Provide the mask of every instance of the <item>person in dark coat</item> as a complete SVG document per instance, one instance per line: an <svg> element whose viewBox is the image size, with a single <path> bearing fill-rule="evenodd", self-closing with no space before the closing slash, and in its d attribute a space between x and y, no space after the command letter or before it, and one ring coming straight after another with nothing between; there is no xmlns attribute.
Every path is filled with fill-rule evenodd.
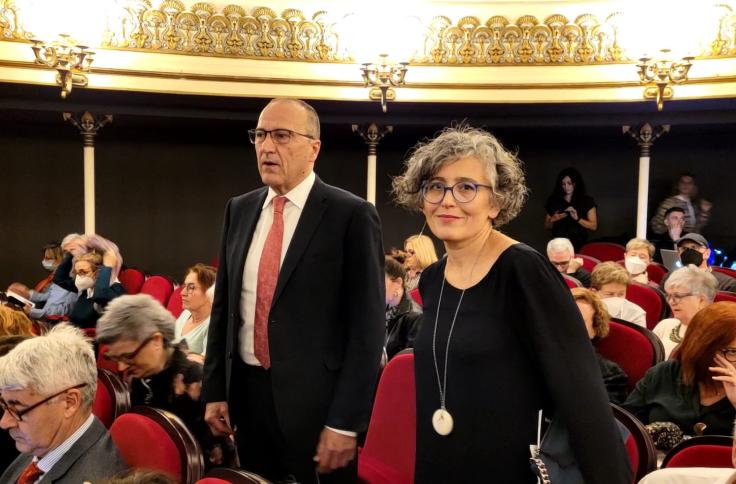
<svg viewBox="0 0 736 484"><path fill-rule="evenodd" d="M407 348L412 348L416 334L418 330L421 318L421 310L407 293L405 284L406 272L400 263L390 256L385 257L386 309L386 333L385 348L387 361L397 353Z"/></svg>

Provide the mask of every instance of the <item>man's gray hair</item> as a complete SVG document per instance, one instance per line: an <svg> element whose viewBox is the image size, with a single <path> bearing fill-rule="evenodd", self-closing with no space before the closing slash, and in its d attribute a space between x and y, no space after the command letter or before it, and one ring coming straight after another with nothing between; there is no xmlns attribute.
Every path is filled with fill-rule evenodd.
<svg viewBox="0 0 736 484"><path fill-rule="evenodd" d="M549 241L547 245L547 253L548 255L553 252L569 252L573 257L575 254L574 247L569 239L560 237L561 238L555 238Z"/></svg>
<svg viewBox="0 0 736 484"><path fill-rule="evenodd" d="M709 272L693 265L688 266L675 270L667 279L665 283L665 289L669 290L675 287L681 287L694 294L699 294L704 296L708 301L712 303L718 290L718 284L716 278Z"/></svg>
<svg viewBox="0 0 736 484"><path fill-rule="evenodd" d="M172 314L150 295L143 294L125 295L114 299L108 304L104 313L97 322L96 333L96 340L102 344L108 344L123 340L142 342L157 332L162 333L165 344L170 344L174 339L175 320Z"/></svg>
<svg viewBox="0 0 736 484"><path fill-rule="evenodd" d="M493 221L493 227L499 227L507 223L517 216L526 200L528 193L521 161L513 154L505 149L493 135L483 130L466 126L447 128L432 140L419 144L405 164L406 169L403 175L393 178L393 193L397 203L410 210L421 210L424 202L421 191L422 185L436 175L442 167L467 157L476 158L482 165L492 187L492 198L500 209L498 215Z"/></svg>
<svg viewBox="0 0 736 484"><path fill-rule="evenodd" d="M30 390L44 396L48 396L80 384L87 384L80 389L83 409L90 409L94 401L97 379L96 360L92 344L79 328L63 323L56 326L44 335L31 338L20 343L4 357L0 358L0 390Z"/></svg>
<svg viewBox="0 0 736 484"><path fill-rule="evenodd" d="M81 237L81 235L77 233L70 233L64 237L61 243L61 246L64 247L67 243L72 241L73 240Z"/></svg>

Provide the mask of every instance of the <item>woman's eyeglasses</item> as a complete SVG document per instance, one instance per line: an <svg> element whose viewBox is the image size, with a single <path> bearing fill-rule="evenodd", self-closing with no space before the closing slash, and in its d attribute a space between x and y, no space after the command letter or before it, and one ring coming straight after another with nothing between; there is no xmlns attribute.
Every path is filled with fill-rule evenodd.
<svg viewBox="0 0 736 484"><path fill-rule="evenodd" d="M449 190L457 202L462 203L468 203L476 198L479 188L485 188L492 190L491 186L476 183L468 181L462 181L450 186L438 181L425 182L422 186L421 192L424 199L428 202L434 204L440 204Z"/></svg>
<svg viewBox="0 0 736 484"><path fill-rule="evenodd" d="M729 362L736 363L736 348L730 347L728 348L724 348L719 350L720 352Z"/></svg>

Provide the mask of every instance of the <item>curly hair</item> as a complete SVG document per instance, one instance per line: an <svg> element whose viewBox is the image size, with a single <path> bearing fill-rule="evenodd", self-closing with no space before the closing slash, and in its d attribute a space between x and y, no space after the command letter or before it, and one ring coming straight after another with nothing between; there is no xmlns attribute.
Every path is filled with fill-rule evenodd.
<svg viewBox="0 0 736 484"><path fill-rule="evenodd" d="M610 329L609 327L610 317L606 307L598 295L586 288L572 288L571 291L576 302L581 301L590 305L594 309L593 318L593 326L596 339L602 339L608 336Z"/></svg>
<svg viewBox="0 0 736 484"><path fill-rule="evenodd" d="M392 184L392 191L397 204L411 210L420 211L423 205L421 190L422 185L429 180L445 165L467 157L474 157L484 164L486 173L491 183L494 200L501 209L493 222L494 227L499 227L507 223L517 216L526 201L528 194L522 163L515 155L506 150L492 134L480 129L464 125L445 129L434 139L418 144L409 158L405 162L405 173L394 178Z"/></svg>

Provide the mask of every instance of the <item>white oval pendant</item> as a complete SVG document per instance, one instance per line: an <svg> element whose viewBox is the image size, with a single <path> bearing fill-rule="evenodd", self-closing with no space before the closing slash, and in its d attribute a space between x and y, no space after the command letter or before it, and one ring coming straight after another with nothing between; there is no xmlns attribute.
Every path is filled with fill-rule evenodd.
<svg viewBox="0 0 736 484"><path fill-rule="evenodd" d="M432 419L432 424L436 432L440 435L444 436L448 435L452 432L454 424L453 418L449 412L442 408L435 410Z"/></svg>

